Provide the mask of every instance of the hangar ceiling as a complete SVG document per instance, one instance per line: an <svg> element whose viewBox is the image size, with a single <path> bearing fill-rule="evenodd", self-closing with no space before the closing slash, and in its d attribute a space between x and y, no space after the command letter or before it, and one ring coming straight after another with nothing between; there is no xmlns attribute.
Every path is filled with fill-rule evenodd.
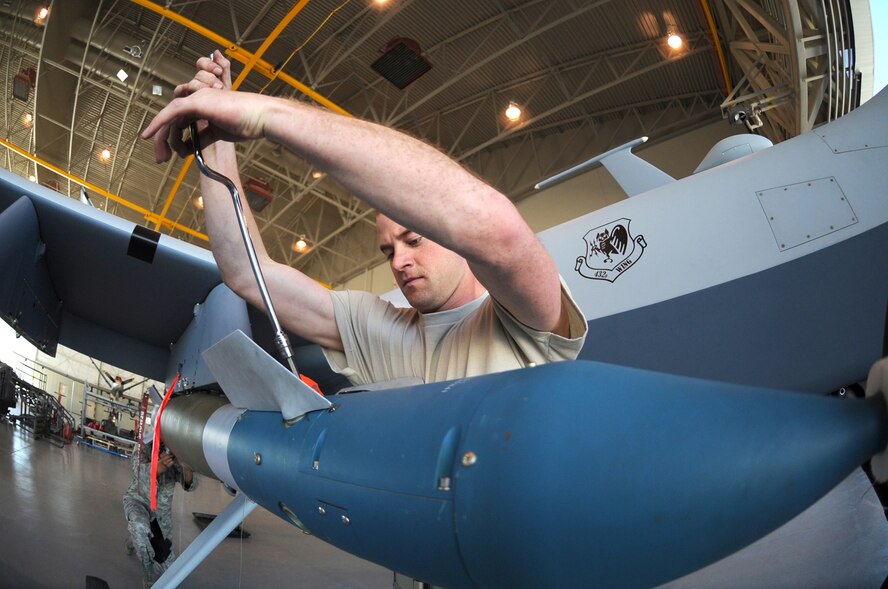
<svg viewBox="0 0 888 589"><path fill-rule="evenodd" d="M155 165L150 144L136 138L152 116L170 100L174 86L191 78L195 60L217 48L227 52L243 90L320 102L329 108L398 128L431 142L518 201L530 194L535 181L643 134L657 141L726 117L778 142L846 112L867 97L867 55L871 69L871 36L867 1L845 0L391 0L187 0L158 3L147 0L0 0L0 62L7 99L3 115L3 167L76 198L84 185L96 207L206 248L204 224L198 206L198 170L186 160ZM239 146L242 180L254 179L252 194L272 197L255 215L271 255L334 287L383 260L374 244L373 218L368 208L331 180L271 142L259 141ZM518 122L509 122L503 111L511 101L524 109ZM684 37L682 47L673 50L666 42L670 32ZM377 59L392 66L391 81L378 72ZM303 253L293 248L300 238L308 245Z"/></svg>

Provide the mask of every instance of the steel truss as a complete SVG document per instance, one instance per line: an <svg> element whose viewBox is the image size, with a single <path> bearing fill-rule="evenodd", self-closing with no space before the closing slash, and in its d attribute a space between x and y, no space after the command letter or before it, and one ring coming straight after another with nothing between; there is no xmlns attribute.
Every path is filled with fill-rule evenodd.
<svg viewBox="0 0 888 589"><path fill-rule="evenodd" d="M723 115L731 124L744 125L778 142L815 128L849 112L861 103L861 75L857 65L858 49L852 23L852 0L714 0L722 33L733 61L737 81L732 92L722 104ZM868 12L869 7L857 7Z"/></svg>

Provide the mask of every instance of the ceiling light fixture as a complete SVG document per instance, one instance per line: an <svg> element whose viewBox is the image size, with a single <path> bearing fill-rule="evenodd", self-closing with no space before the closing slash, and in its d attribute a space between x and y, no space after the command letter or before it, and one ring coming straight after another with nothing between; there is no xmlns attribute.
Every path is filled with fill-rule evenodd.
<svg viewBox="0 0 888 589"><path fill-rule="evenodd" d="M125 82L128 77L129 77L127 73L121 68L117 73L116 76L121 82Z"/></svg>
<svg viewBox="0 0 888 589"><path fill-rule="evenodd" d="M669 34L667 39L667 43L671 48L676 49L680 48L683 44L683 40L681 36L674 32Z"/></svg>
<svg viewBox="0 0 888 589"><path fill-rule="evenodd" d="M304 237L305 236L300 236L300 238L293 244L292 248L295 252L300 253L304 253L308 248L308 244Z"/></svg>
<svg viewBox="0 0 888 589"><path fill-rule="evenodd" d="M40 5L35 13L34 23L40 26L44 25L49 16L50 12L50 7L47 5Z"/></svg>
<svg viewBox="0 0 888 589"><path fill-rule="evenodd" d="M510 102L508 106L505 110L505 115L508 120L514 122L520 119L522 112L521 108L514 102Z"/></svg>

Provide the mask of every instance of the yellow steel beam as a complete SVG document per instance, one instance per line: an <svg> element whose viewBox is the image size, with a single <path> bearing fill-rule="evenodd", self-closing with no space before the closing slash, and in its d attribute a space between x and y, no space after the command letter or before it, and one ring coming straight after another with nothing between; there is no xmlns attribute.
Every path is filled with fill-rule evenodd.
<svg viewBox="0 0 888 589"><path fill-rule="evenodd" d="M246 63L244 69L233 84L232 88L237 89L246 77L247 75L259 61L261 57L275 39L276 40L286 27L298 13L302 10L309 0L299 0L269 35L251 58Z"/></svg>
<svg viewBox="0 0 888 589"><path fill-rule="evenodd" d="M319 104L333 111L346 116L353 116L350 112L306 86L290 75L281 71L277 71L270 63L260 60L255 64L253 69L269 79L276 78L295 88ZM225 52L227 55L243 63L247 62L251 53L238 47Z"/></svg>
<svg viewBox="0 0 888 589"><path fill-rule="evenodd" d="M274 67L260 57L289 23L302 9L309 0L300 0L275 29L255 54L243 49L224 37L181 15L158 5L148 0L130 0L138 5L153 11L190 29L224 47L226 55L246 65L232 87L236 90L253 68L270 79L276 76L280 79L326 107L341 114L350 115L347 111L290 76L281 72L276 72ZM157 229L166 220L166 216L178 190L194 158L190 157L185 160L178 176L165 202L154 229Z"/></svg>
<svg viewBox="0 0 888 589"><path fill-rule="evenodd" d="M73 175L50 163L45 161L34 155L5 140L0 139L0 144L23 157L46 169L50 170L91 191L143 215L150 221L162 221L163 225L172 229L176 229L208 242L208 236L191 228L166 219L160 219L158 215L142 207L89 182Z"/></svg>
<svg viewBox="0 0 888 589"><path fill-rule="evenodd" d="M232 85L232 90L236 90L243 82L251 70L261 61L261 57L275 39L276 40L286 27L304 7L310 0L299 0L266 39L255 54L249 54L245 62L245 67ZM177 178L162 208L160 215L160 220L165 220L172 203L193 161L193 156L189 156L184 162ZM138 4L142 5L147 0L133 0ZM229 51L234 48L234 44L226 43ZM155 224L155 230L159 229L160 221ZM202 31L206 29L195 23ZM217 37L222 38L212 33Z"/></svg>
<svg viewBox="0 0 888 589"><path fill-rule="evenodd" d="M155 221L155 230L159 230L161 224L167 221L166 216L174 199L175 195L183 182L186 175L194 158L193 154L184 160L179 173L165 201L160 214Z"/></svg>
<svg viewBox="0 0 888 589"><path fill-rule="evenodd" d="M129 0L136 4L178 23L226 48L225 53L230 57L245 64L254 58L254 54L236 45L231 41L193 21L184 17L177 13L162 7L149 0ZM279 73L278 78L295 88L313 100L329 109L344 115L350 115L347 111L289 75ZM266 77L273 78L276 73L275 68L269 63L258 58L253 68Z"/></svg>
<svg viewBox="0 0 888 589"><path fill-rule="evenodd" d="M227 47L234 47L233 43L222 36L209 29L174 12L156 4L148 0L130 0L136 4L152 11L168 19L181 24L222 46Z"/></svg>
<svg viewBox="0 0 888 589"><path fill-rule="evenodd" d="M717 29L711 11L708 0L700 0L701 5L705 14L711 32L713 37L713 41L720 64L726 91L726 96L730 96L732 90L728 71L725 56L721 46Z"/></svg>

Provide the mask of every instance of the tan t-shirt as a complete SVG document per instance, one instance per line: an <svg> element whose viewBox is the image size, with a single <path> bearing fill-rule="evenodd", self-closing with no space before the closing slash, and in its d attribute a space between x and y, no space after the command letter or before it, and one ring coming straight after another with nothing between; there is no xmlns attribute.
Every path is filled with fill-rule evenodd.
<svg viewBox="0 0 888 589"><path fill-rule="evenodd" d="M335 317L345 352L324 349L324 353L333 370L344 375L355 385L401 380L420 380L427 383L485 374L552 362L575 359L583 345L587 328L584 316L562 285L562 300L568 310L571 338L534 330L517 321L505 308L485 294L468 304L452 310L423 314L412 308L398 308L370 293L358 291L331 291Z"/></svg>

